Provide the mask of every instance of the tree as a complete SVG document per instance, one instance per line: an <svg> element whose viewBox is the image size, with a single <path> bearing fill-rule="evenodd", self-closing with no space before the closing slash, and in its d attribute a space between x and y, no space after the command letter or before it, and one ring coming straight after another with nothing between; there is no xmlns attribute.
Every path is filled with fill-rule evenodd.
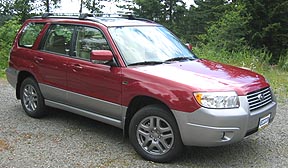
<svg viewBox="0 0 288 168"><path fill-rule="evenodd" d="M161 24L162 24L174 32L177 36L181 36L180 38L185 40L185 36L184 35L186 31L186 29L185 16L187 10L185 7L185 3L181 0L134 0L135 4L136 4L134 10L133 8L134 13L140 17L146 18L152 20L153 20Z"/></svg>
<svg viewBox="0 0 288 168"><path fill-rule="evenodd" d="M62 0L44 0L46 1L38 0L1 0L0 9L0 14L1 16L0 23L8 19L10 19L15 16L19 16L20 18L20 22L22 22L39 12L45 12L43 11L50 12L50 7L58 7L57 4ZM44 9L43 7L44 5Z"/></svg>
<svg viewBox="0 0 288 168"><path fill-rule="evenodd" d="M12 13L11 11L13 2L11 1L13 0L0 0L0 26L4 24L5 21L11 19L11 15Z"/></svg>
<svg viewBox="0 0 288 168"><path fill-rule="evenodd" d="M20 17L21 20L19 21L23 22L27 19L31 17L33 15L32 12L32 11L37 8L33 6L33 3L35 3L35 0L15 0L13 6L10 6L13 8L9 10L13 11L12 12L12 16L16 16Z"/></svg>
<svg viewBox="0 0 288 168"><path fill-rule="evenodd" d="M172 25L173 21L177 21L177 17L178 19L180 14L180 16L184 16L185 7L185 3L181 0L166 0L161 2L164 4L164 10L163 10L166 17L166 21L167 19Z"/></svg>
<svg viewBox="0 0 288 168"><path fill-rule="evenodd" d="M87 0L84 2L82 1L84 0L81 0L81 5L83 2L85 6L91 13L99 13L101 12L101 8L105 7L102 5L100 5L100 1L98 0ZM82 9L80 9L80 13L82 13Z"/></svg>
<svg viewBox="0 0 288 168"><path fill-rule="evenodd" d="M46 8L45 12L48 12L49 14L51 6L57 6L58 3L62 1L60 0L45 0L44 2L43 0L44 5Z"/></svg>
<svg viewBox="0 0 288 168"><path fill-rule="evenodd" d="M115 5L119 8L120 8L123 13L133 13L133 10L136 4L135 3L133 0L114 0L114 2L119 2Z"/></svg>
<svg viewBox="0 0 288 168"><path fill-rule="evenodd" d="M249 12L252 18L249 23L249 27L250 31L246 38L251 46L258 48L267 48L273 55L271 62L273 63L277 63L281 56L281 55L287 58L288 48L288 28L287 30L288 22L288 0L276 0L272 1L264 0L237 0L244 3L247 7L247 12Z"/></svg>
<svg viewBox="0 0 288 168"><path fill-rule="evenodd" d="M196 41L197 43L198 41L198 35L205 34L210 25L214 22L218 20L223 16L225 12L229 7L227 0L194 0L194 1L197 6L198 7L191 6L189 10L189 18L188 23L190 23L193 30L191 34Z"/></svg>
<svg viewBox="0 0 288 168"><path fill-rule="evenodd" d="M238 51L244 48L246 48L245 47L247 43L245 38L247 35L249 31L248 30L248 24L251 19L251 17L246 12L246 6L240 3L236 4L232 3L234 4L229 4L229 10L226 10L223 16L218 20L214 22L212 22L211 26L207 29L207 33L201 36L204 43L219 50L224 50L232 52L233 51Z"/></svg>
<svg viewBox="0 0 288 168"><path fill-rule="evenodd" d="M161 0L135 0L136 7L133 9L135 14L139 16L139 17L143 17L148 19L156 21L161 22L165 21L165 16L163 16L163 6L164 6L161 2Z"/></svg>

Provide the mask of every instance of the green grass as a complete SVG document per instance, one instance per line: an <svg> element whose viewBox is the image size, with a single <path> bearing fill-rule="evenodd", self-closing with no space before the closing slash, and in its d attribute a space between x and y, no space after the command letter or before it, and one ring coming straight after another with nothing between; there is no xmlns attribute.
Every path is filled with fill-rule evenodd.
<svg viewBox="0 0 288 168"><path fill-rule="evenodd" d="M0 78L3 78L1 79L6 78L5 70L0 70Z"/></svg>
<svg viewBox="0 0 288 168"><path fill-rule="evenodd" d="M273 90L277 97L279 102L286 102L288 98L288 72L282 71L276 68L272 68L272 66L269 70L269 68L262 73L268 80L269 81L271 85Z"/></svg>

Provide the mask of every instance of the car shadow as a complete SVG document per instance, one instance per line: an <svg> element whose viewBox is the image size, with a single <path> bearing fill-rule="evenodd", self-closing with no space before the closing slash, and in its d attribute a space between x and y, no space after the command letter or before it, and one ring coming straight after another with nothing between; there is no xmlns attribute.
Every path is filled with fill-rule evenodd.
<svg viewBox="0 0 288 168"><path fill-rule="evenodd" d="M227 167L228 164L229 167L243 163L246 165L254 165L254 162L257 158L262 157L260 153L257 148L262 148L257 139L248 137L241 141L230 145L215 147L185 147L185 151L179 156L179 158L173 161L168 164L152 163L159 166L169 167L173 165L189 166L210 167L213 165L216 167ZM140 156L136 155L136 153L133 149L127 137L123 139L122 130L116 127L81 116L65 111L53 108L49 108L49 114L41 120L47 121L61 125L65 125L63 127L70 129L80 130L88 135L99 137L104 141L108 140L116 144L121 144L122 151L124 146L125 150L134 155L133 159L139 160L143 160Z"/></svg>
<svg viewBox="0 0 288 168"><path fill-rule="evenodd" d="M122 131L121 129L92 119L85 117L66 111L49 107L47 108L48 113L49 114L42 119L40 120L50 120L54 122L60 122L67 125L65 126L71 129L77 129L83 131L89 132L96 133L100 136L106 137L109 138L113 138L120 143L121 141L122 143Z"/></svg>

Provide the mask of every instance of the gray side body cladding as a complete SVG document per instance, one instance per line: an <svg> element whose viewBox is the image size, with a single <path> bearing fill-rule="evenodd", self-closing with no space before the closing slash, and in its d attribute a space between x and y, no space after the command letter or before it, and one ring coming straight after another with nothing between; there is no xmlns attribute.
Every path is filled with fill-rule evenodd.
<svg viewBox="0 0 288 168"><path fill-rule="evenodd" d="M47 85L39 83L39 86L45 100L45 105L53 107L71 112L80 115L99 121L105 123L112 125L119 128L124 128L125 118L127 107L117 104L91 97L75 93Z"/></svg>

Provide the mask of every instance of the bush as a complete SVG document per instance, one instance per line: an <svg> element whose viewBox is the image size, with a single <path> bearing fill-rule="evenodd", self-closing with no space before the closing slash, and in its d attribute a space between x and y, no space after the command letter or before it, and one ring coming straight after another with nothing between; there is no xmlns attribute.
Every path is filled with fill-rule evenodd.
<svg viewBox="0 0 288 168"><path fill-rule="evenodd" d="M19 24L19 19L15 18L5 22L3 26L0 27L0 66L0 76L3 76L4 73L6 68L7 68L8 64L9 53L13 43L13 41L19 28L21 27L21 24Z"/></svg>
<svg viewBox="0 0 288 168"><path fill-rule="evenodd" d="M281 55L280 60L279 58L278 66L285 71L288 71L288 49L286 53Z"/></svg>

